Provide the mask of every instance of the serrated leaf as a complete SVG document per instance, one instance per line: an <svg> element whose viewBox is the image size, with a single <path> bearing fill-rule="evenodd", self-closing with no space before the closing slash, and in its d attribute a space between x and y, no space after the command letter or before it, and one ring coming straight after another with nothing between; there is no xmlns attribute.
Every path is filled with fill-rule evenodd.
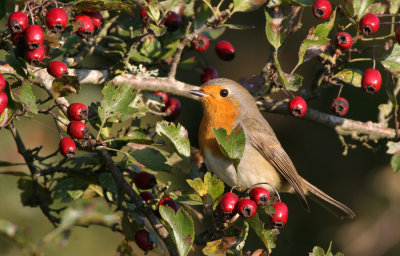
<svg viewBox="0 0 400 256"><path fill-rule="evenodd" d="M24 110L28 112L33 112L31 113L37 114L38 113L38 109L36 103L36 98L33 92L31 84L27 81L26 80L18 90L16 94L16 98L17 97L19 102L22 103Z"/></svg>
<svg viewBox="0 0 400 256"><path fill-rule="evenodd" d="M186 256L189 252L193 244L194 240L195 233L194 228L194 224L192 219L181 207L176 214L172 208L165 206L160 206L159 210L160 214L165 221L176 246L178 250L180 256Z"/></svg>
<svg viewBox="0 0 400 256"><path fill-rule="evenodd" d="M105 120L112 121L124 121L131 117L136 111L136 109L130 106L135 98L137 93L132 93L133 89L129 86L125 84L119 86L115 86L111 83L110 83L104 87L102 91L104 97L98 110L99 117L104 123Z"/></svg>
<svg viewBox="0 0 400 256"><path fill-rule="evenodd" d="M400 77L400 45L396 43L393 47L391 47L383 57L379 58L380 63L385 67L385 69L392 73L392 75L396 77Z"/></svg>
<svg viewBox="0 0 400 256"><path fill-rule="evenodd" d="M73 93L77 95L80 91L81 86L80 85L79 80L77 76L64 76L54 79L52 85L52 89L54 96L55 97L60 97L67 96Z"/></svg>
<svg viewBox="0 0 400 256"><path fill-rule="evenodd" d="M86 189L87 189L90 183L85 179L76 177L68 177L59 181L56 185L52 190L55 199L60 199L62 203L63 202L67 203L77 199L81 197Z"/></svg>
<svg viewBox="0 0 400 256"><path fill-rule="evenodd" d="M225 189L224 183L215 175L213 175L209 172L207 172L204 177L204 183L207 188L207 193L210 194L213 200L214 201L220 197L224 192L224 187Z"/></svg>
<svg viewBox="0 0 400 256"><path fill-rule="evenodd" d="M400 169L400 156L398 154L394 154L391 159L391 166L395 173L397 173Z"/></svg>
<svg viewBox="0 0 400 256"><path fill-rule="evenodd" d="M144 148L146 149L137 150L133 152L132 151L132 156L138 161L143 164L150 169L151 169L155 171L170 170L170 166L164 163L167 161L167 160L164 155L163 155L157 150L150 148Z"/></svg>
<svg viewBox="0 0 400 256"><path fill-rule="evenodd" d="M398 12L400 5L400 0L392 0L388 1L390 5L390 6L389 10L390 14L396 14Z"/></svg>
<svg viewBox="0 0 400 256"><path fill-rule="evenodd" d="M372 13L376 15L380 15L385 13L387 8L387 5L380 3L375 3L371 5L368 11L370 13Z"/></svg>
<svg viewBox="0 0 400 256"><path fill-rule="evenodd" d="M264 3L265 5L266 0L243 0L233 0L233 5L234 7L232 13L239 12L248 12L256 10L262 6Z"/></svg>
<svg viewBox="0 0 400 256"><path fill-rule="evenodd" d="M181 157L181 158L185 158L190 157L190 144L187 131L184 127L179 124L175 125L174 123L170 123L166 121L160 121L162 122L158 122L156 126L156 130L157 134L161 136L166 140L168 144L172 146L175 150Z"/></svg>
<svg viewBox="0 0 400 256"><path fill-rule="evenodd" d="M325 23L319 24L316 28L312 27L309 32L306 38L302 43L300 47L298 52L299 60L297 66L304 62L305 55L307 58L306 60L312 59L310 58L317 56L321 53L325 51L326 48L329 44L329 40L328 36L334 24L336 15L336 10L331 15L331 17L329 21Z"/></svg>
<svg viewBox="0 0 400 256"><path fill-rule="evenodd" d="M207 244L205 248L203 248L202 253L203 251L204 255L211 256L226 256L227 254L227 250L229 249L236 244L237 240L236 237L224 237L224 238L213 241L207 242Z"/></svg>
<svg viewBox="0 0 400 256"><path fill-rule="evenodd" d="M286 91L287 90L297 91L302 84L303 77L301 75L294 73L296 74L288 74L284 72L283 71L280 65L279 60L276 53L274 55L275 65L277 69L278 75L278 82L285 87Z"/></svg>
<svg viewBox="0 0 400 256"><path fill-rule="evenodd" d="M245 220L255 232L260 239L261 239L269 253L271 253L272 249L276 247L275 240L276 234L274 233L274 229L268 230L264 229L264 225L263 224L260 220L258 215L257 213L254 217L250 218L249 218Z"/></svg>
<svg viewBox="0 0 400 256"><path fill-rule="evenodd" d="M350 68L348 69L344 69L339 72L332 77L335 79L337 79L345 83L350 84L356 87L361 87L361 82L363 73L361 70L357 69Z"/></svg>
<svg viewBox="0 0 400 256"><path fill-rule="evenodd" d="M194 189L199 196L203 197L208 194L209 195L210 195L213 200L214 201L220 197L224 192L224 187L225 189L224 183L215 175L213 175L209 172L207 172L204 177L204 181L200 178L196 178L193 180L187 179L188 184Z"/></svg>
<svg viewBox="0 0 400 256"><path fill-rule="evenodd" d="M352 1L354 13L355 16L357 16L357 20L360 20L367 12L373 2L373 0L356 0Z"/></svg>
<svg viewBox="0 0 400 256"><path fill-rule="evenodd" d="M213 128L213 132L216 139L223 154L227 157L235 162L239 162L243 154L245 145L245 135L243 129L240 124L233 128L229 135L228 135L226 130L222 128Z"/></svg>

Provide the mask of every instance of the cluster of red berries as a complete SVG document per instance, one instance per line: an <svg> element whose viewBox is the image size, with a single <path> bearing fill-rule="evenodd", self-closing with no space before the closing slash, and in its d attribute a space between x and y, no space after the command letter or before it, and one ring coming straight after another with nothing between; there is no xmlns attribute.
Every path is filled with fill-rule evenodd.
<svg viewBox="0 0 400 256"><path fill-rule="evenodd" d="M163 107L163 112L164 112L166 116L165 119L168 121L173 121L177 119L180 113L181 109L181 103L178 99L173 97L169 97L167 93L157 91L153 93L155 94L154 95L160 98L161 100L165 105L164 109Z"/></svg>
<svg viewBox="0 0 400 256"><path fill-rule="evenodd" d="M84 139L88 139L90 135L87 127L83 120L87 120L88 116L88 108L84 104L80 103L74 103L69 106L67 110L67 114L70 120L71 120L67 127L67 134L71 137L66 137L62 138L59 144L59 150L62 155L68 158L70 158L74 156L76 152L76 145L73 139L79 140Z"/></svg>
<svg viewBox="0 0 400 256"><path fill-rule="evenodd" d="M154 175L147 172L139 172L134 175L133 180L137 188L141 190L145 190L152 189L157 183L156 179ZM153 243L151 240L147 231L143 229L139 229L135 234L135 240L137 244L140 248L146 252L153 249ZM167 196L161 198L159 202L158 201L158 206L167 206L173 209L175 213L179 210L179 205L171 198ZM154 201L155 196L152 192L148 191L141 191L140 196L146 204L150 204L153 199Z"/></svg>
<svg viewBox="0 0 400 256"><path fill-rule="evenodd" d="M8 26L11 32L11 41L18 47L24 44L25 52L25 57L27 62L32 65L39 65L42 61L46 54L44 46L45 34L42 26L34 24L34 17L32 17L32 24L29 25L28 16L22 11L13 12L9 17ZM94 29L100 26L103 20L102 15L98 12L87 12L82 14L77 15L74 20L78 25L76 33L83 38L87 38L92 35ZM62 33L68 24L68 16L64 9L60 8L51 8L50 10L46 10L45 23L48 30L53 34L58 35Z"/></svg>
<svg viewBox="0 0 400 256"><path fill-rule="evenodd" d="M6 93L4 91L6 88L6 82L4 77L1 73L0 75L0 116L3 113L6 108L8 104L8 97Z"/></svg>
<svg viewBox="0 0 400 256"><path fill-rule="evenodd" d="M364 91L370 94L375 94L380 90L382 82L381 72L374 68L369 68L364 71L361 82L361 86ZM367 13L359 20L359 28L362 33L367 36L376 33L380 25L380 20L375 14ZM325 0L318 0L313 3L312 9L314 16L320 19L325 19L330 17L332 9L331 1ZM289 105L289 112L296 117L303 117L307 111L307 105L305 100L301 97L297 96L290 100ZM333 41L336 48L345 51L350 50L353 45L353 37L348 33L343 31L336 34ZM338 116L344 116L347 114L349 107L349 102L344 98L339 96L332 100L331 107L331 112ZM396 40L400 45L400 26L396 30Z"/></svg>
<svg viewBox="0 0 400 256"><path fill-rule="evenodd" d="M229 218L238 213L238 214L244 218L250 218L254 216L257 212L257 208L265 205L269 203L271 198L270 194L268 190L262 187L255 187L250 190L249 194L249 198L246 197L239 200L239 198L236 194L232 192L228 192L223 195L220 200L219 204L219 208L222 213ZM287 205L280 201L272 205L275 209L275 213L270 216L270 220L274 227L282 227L286 224L288 216L288 210Z"/></svg>

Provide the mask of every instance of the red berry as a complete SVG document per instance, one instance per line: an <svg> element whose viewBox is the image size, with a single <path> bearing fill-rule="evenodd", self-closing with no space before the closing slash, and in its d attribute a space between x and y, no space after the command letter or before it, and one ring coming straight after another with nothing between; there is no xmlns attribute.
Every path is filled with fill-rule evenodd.
<svg viewBox="0 0 400 256"><path fill-rule="evenodd" d="M153 244L150 239L149 233L145 230L141 229L142 230L138 230L135 234L135 241L139 248L146 252L152 250L153 248Z"/></svg>
<svg viewBox="0 0 400 256"><path fill-rule="evenodd" d="M31 50L26 50L26 60L29 64L34 65L39 65L42 61L44 57L45 53L45 50L43 46L39 46L37 49Z"/></svg>
<svg viewBox="0 0 400 256"><path fill-rule="evenodd" d="M147 204L151 203L149 202L155 198L154 194L150 193L152 192L146 191L144 191L140 193L140 195L144 202L146 202Z"/></svg>
<svg viewBox="0 0 400 256"><path fill-rule="evenodd" d="M339 97L334 99L331 105L331 110L335 115L339 116L343 116L347 113L349 108L349 104L347 100L346 99L342 97Z"/></svg>
<svg viewBox="0 0 400 256"><path fill-rule="evenodd" d="M178 99L174 98L169 98L164 109L164 111L166 114L167 115L165 119L168 121L173 121L178 118L181 108L181 103Z"/></svg>
<svg viewBox="0 0 400 256"><path fill-rule="evenodd" d="M332 9L332 7L331 3L327 0L316 0L313 5L312 8L313 13L316 18L321 19L325 19L329 17L331 13Z"/></svg>
<svg viewBox="0 0 400 256"><path fill-rule="evenodd" d="M68 106L67 113L69 118L76 121L86 120L88 117L88 109L84 104L80 103L73 103Z"/></svg>
<svg viewBox="0 0 400 256"><path fill-rule="evenodd" d="M164 24L169 32L173 32L176 31L181 27L182 21L181 17L176 13L174 12L169 12L169 13L164 23Z"/></svg>
<svg viewBox="0 0 400 256"><path fill-rule="evenodd" d="M307 106L306 102L302 97L298 96L296 97L295 97L289 101L289 112L294 116L300 118L304 116L306 114L307 110Z"/></svg>
<svg viewBox="0 0 400 256"><path fill-rule="evenodd" d="M278 202L272 205L274 207L276 211L270 218L270 219L272 223L275 227L282 227L286 224L288 216L288 210L287 205L282 202Z"/></svg>
<svg viewBox="0 0 400 256"><path fill-rule="evenodd" d="M94 26L92 21L90 17L86 15L84 15L80 14L82 15L77 15L74 20L79 24L79 26L77 30L77 34L81 37L84 38L88 38L93 34L94 30Z"/></svg>
<svg viewBox="0 0 400 256"><path fill-rule="evenodd" d="M4 77L1 73L0 76L0 92L4 91L6 87L6 82Z"/></svg>
<svg viewBox="0 0 400 256"><path fill-rule="evenodd" d="M375 33L379 28L380 23L379 19L376 15L369 13L368 13L364 15L359 22L359 27L363 34L367 35L367 36Z"/></svg>
<svg viewBox="0 0 400 256"><path fill-rule="evenodd" d="M59 150L62 156L63 155L65 157L70 158L74 156L76 152L76 146L74 141L69 137L65 137L63 138L62 138L59 144Z"/></svg>
<svg viewBox="0 0 400 256"><path fill-rule="evenodd" d="M199 52L203 52L207 50L209 46L209 41L208 37L207 37L203 35L199 35L198 37L192 40L191 45L193 49Z"/></svg>
<svg viewBox="0 0 400 256"><path fill-rule="evenodd" d="M400 26L398 27L397 27L395 35L396 37L397 42L400 44Z"/></svg>
<svg viewBox="0 0 400 256"><path fill-rule="evenodd" d="M19 46L23 41L24 37L24 33L22 32L18 32L20 33L12 33L11 36L11 40L15 46Z"/></svg>
<svg viewBox="0 0 400 256"><path fill-rule="evenodd" d="M239 199L237 195L232 192L227 192L222 196L220 201L219 203L219 207L222 213L229 216L230 215L232 215L236 213L236 208L239 201Z"/></svg>
<svg viewBox="0 0 400 256"><path fill-rule="evenodd" d="M147 13L148 11L144 9L140 9L140 14L143 21L146 21L148 17Z"/></svg>
<svg viewBox="0 0 400 256"><path fill-rule="evenodd" d="M46 16L46 25L49 30L54 33L61 33L65 28L68 22L68 17L65 11L61 8L54 8L50 9Z"/></svg>
<svg viewBox="0 0 400 256"><path fill-rule="evenodd" d="M99 28L102 24L103 23L103 19L104 19L100 12L85 12L86 15L90 17L95 28Z"/></svg>
<svg viewBox="0 0 400 256"><path fill-rule="evenodd" d="M7 106L8 102L8 97L6 93L2 91L0 93L0 116L3 113Z"/></svg>
<svg viewBox="0 0 400 256"><path fill-rule="evenodd" d="M377 92L378 92L381 87L382 82L382 78L380 72L376 69L366 69L362 77L362 80L361 84L363 89L368 93L373 94Z"/></svg>
<svg viewBox="0 0 400 256"><path fill-rule="evenodd" d="M29 25L26 29L24 33L24 37L26 45L28 46L29 50L33 50L38 48L43 45L44 37L44 33L42 27L34 24L35 25Z"/></svg>
<svg viewBox="0 0 400 256"><path fill-rule="evenodd" d="M173 209L175 213L179 210L179 206L174 200L169 197L163 197L158 204L158 205L162 205L167 206Z"/></svg>
<svg viewBox="0 0 400 256"><path fill-rule="evenodd" d="M226 61L230 61L234 59L235 55L235 50L232 44L227 41L223 41L225 40L218 42L215 47L215 50L219 58Z"/></svg>
<svg viewBox="0 0 400 256"><path fill-rule="evenodd" d="M155 186L157 183L156 179L154 175L147 172L138 172L134 177L134 182L137 188L138 187L140 189L149 189Z"/></svg>
<svg viewBox="0 0 400 256"><path fill-rule="evenodd" d="M258 206L262 206L268 203L270 199L270 194L268 190L262 187L254 187L256 188L252 188L249 195L250 195L250 199L252 199Z"/></svg>
<svg viewBox="0 0 400 256"><path fill-rule="evenodd" d="M155 94L154 95L160 98L163 102L165 104L168 102L169 98L167 93L157 91L153 93Z"/></svg>
<svg viewBox="0 0 400 256"><path fill-rule="evenodd" d="M346 50L352 47L353 43L353 39L352 39L351 35L345 32L339 32L335 37L334 42L336 46L337 47L343 50Z"/></svg>
<svg viewBox="0 0 400 256"><path fill-rule="evenodd" d="M249 218L253 217L256 213L257 209L257 205L254 201L250 199L244 198L239 201L237 205L237 211L241 216L245 218Z"/></svg>
<svg viewBox="0 0 400 256"><path fill-rule="evenodd" d="M72 138L80 140L80 139L89 137L89 132L87 127L86 124L78 121L71 121L67 127L67 132Z"/></svg>
<svg viewBox="0 0 400 256"><path fill-rule="evenodd" d="M203 68L203 74L201 76L201 82L202 84L212 79L220 77L216 69L210 66Z"/></svg>
<svg viewBox="0 0 400 256"><path fill-rule="evenodd" d="M10 15L8 22L8 26L12 33L19 33L24 31L28 26L28 18L26 14L20 11L17 11Z"/></svg>
<svg viewBox="0 0 400 256"><path fill-rule="evenodd" d="M67 75L68 71L68 69L66 65L63 62L59 61L51 61L48 66L47 69L48 73L54 77L57 78L62 76Z"/></svg>

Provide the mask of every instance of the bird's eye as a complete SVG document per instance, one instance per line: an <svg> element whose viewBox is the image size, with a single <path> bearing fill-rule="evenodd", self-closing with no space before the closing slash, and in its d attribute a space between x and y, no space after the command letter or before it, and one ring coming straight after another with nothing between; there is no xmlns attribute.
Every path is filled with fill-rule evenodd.
<svg viewBox="0 0 400 256"><path fill-rule="evenodd" d="M229 93L230 92L226 89L222 89L220 92L221 97L227 97Z"/></svg>

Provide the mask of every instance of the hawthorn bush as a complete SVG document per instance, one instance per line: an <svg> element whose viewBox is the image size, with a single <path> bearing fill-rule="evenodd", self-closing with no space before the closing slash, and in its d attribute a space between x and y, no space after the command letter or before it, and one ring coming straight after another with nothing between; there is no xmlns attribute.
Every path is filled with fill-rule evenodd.
<svg viewBox="0 0 400 256"><path fill-rule="evenodd" d="M348 1L274 0L194 1L186 0L146 1L95 0L73 1L41 0L19 1L1 0L0 5L0 100L0 128L8 130L25 162L26 169L7 159L2 160L0 174L17 176L22 206L38 208L55 229L33 243L21 233L21 229L10 216L0 220L0 234L15 242L26 255L44 255L48 246L62 246L68 238L72 228L98 225L120 234L120 244L116 249L116 255L138 255L146 253L177 255L270 255L278 246L280 229L290 229L290 207L273 187L268 191L256 185L251 189L230 188L204 166L202 157L194 142L189 140L188 130L176 121L182 109L181 99L199 100L188 91L198 88L177 76L177 72L197 76L198 85L220 75L205 57L204 52L213 52L222 61L228 63L240 54L231 42L223 38L224 31L252 29L249 25L231 23L232 17L265 13L265 36L260 36L269 52L262 70L255 70L253 76L239 81L256 97L260 111L291 115L334 129L347 151L356 143L377 150L386 144L394 172L400 171L398 105L397 99L400 86L400 0L384 1L358 0ZM18 124L23 119L35 120L42 115L52 119L59 136L57 151L50 154L41 153L48 145L28 149ZM387 94L386 100L378 106L378 117L361 121L345 118L351 110L352 99L345 96L344 91L354 86L367 102L378 94ZM236 164L243 153L245 140L243 132L228 131L216 126L214 132L220 148ZM101 87L102 100L86 104L70 101L72 95L81 93L89 83ZM307 103L319 98L334 87L337 92L328 109L310 108ZM297 48L296 64L291 70L283 65L282 54L289 48ZM332 255L331 244L326 252L320 247L309 248L311 256ZM313 79L304 79L301 70L302 65L312 65ZM313 16L313 25L304 30L303 19ZM258 249L248 245L254 239L262 242ZM280 91L286 95L278 101L271 98ZM294 36L303 38L299 46L290 40Z"/></svg>

